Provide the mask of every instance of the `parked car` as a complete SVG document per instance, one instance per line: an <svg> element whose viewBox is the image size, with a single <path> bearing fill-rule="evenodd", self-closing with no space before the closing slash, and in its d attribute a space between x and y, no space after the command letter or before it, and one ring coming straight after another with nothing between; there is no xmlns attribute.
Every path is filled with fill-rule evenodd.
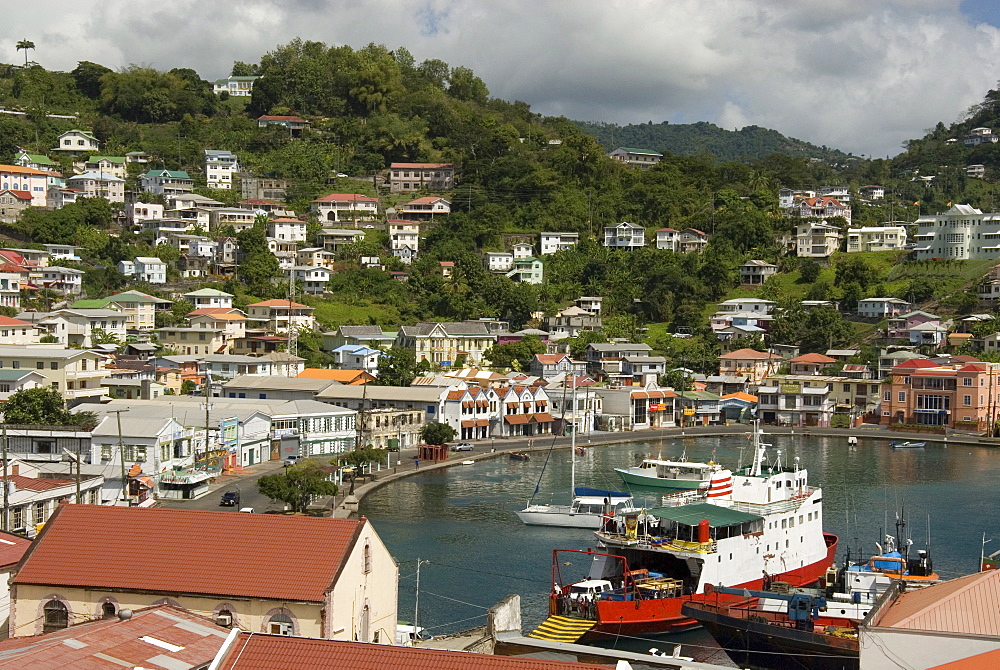
<svg viewBox="0 0 1000 670"><path fill-rule="evenodd" d="M295 454L287 456L284 460L284 465L288 466L292 466L296 464L300 460L300 456Z"/></svg>
<svg viewBox="0 0 1000 670"><path fill-rule="evenodd" d="M239 490L229 490L224 492L221 498L220 503L221 506L238 506L240 501L240 494Z"/></svg>
<svg viewBox="0 0 1000 670"><path fill-rule="evenodd" d="M473 451L475 447L471 444L466 442L461 442L463 443L459 443L452 447L452 450L456 452Z"/></svg>

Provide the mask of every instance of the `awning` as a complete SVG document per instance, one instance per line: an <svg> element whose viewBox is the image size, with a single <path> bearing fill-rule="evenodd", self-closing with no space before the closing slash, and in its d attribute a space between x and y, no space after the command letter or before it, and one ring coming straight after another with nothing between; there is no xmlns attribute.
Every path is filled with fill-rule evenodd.
<svg viewBox="0 0 1000 670"><path fill-rule="evenodd" d="M763 517L733 509L705 503L696 503L675 507L663 507L646 510L647 514L663 520L673 521L680 524L696 527L701 520L708 520L711 527L722 527L756 521L762 521Z"/></svg>
<svg viewBox="0 0 1000 670"><path fill-rule="evenodd" d="M151 489L155 487L156 485L155 481L151 477L145 476L136 478L136 480L142 484L146 488Z"/></svg>
<svg viewBox="0 0 1000 670"><path fill-rule="evenodd" d="M488 426L490 422L489 421L488 419L478 419L474 422L476 427L484 427Z"/></svg>
<svg viewBox="0 0 1000 670"><path fill-rule="evenodd" d="M516 414L512 415L506 415L504 418L507 423L514 425L518 425L527 424L529 420L529 415L525 414Z"/></svg>
<svg viewBox="0 0 1000 670"><path fill-rule="evenodd" d="M465 408L471 408L475 406L475 405L474 401L463 401L462 403L462 407Z"/></svg>
<svg viewBox="0 0 1000 670"><path fill-rule="evenodd" d="M476 421L472 420L465 420L461 422L461 427L464 428L471 428L476 426Z"/></svg>
<svg viewBox="0 0 1000 670"><path fill-rule="evenodd" d="M555 421L549 412L542 412L531 415L534 421L540 423L550 422Z"/></svg>
<svg viewBox="0 0 1000 670"><path fill-rule="evenodd" d="M518 402L510 402L505 405L509 408L515 409L520 407L520 403Z"/></svg>

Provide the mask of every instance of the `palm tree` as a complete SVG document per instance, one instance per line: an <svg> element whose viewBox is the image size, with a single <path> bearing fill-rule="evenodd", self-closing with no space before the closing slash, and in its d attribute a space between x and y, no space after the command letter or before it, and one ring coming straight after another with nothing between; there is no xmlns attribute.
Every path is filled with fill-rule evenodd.
<svg viewBox="0 0 1000 670"><path fill-rule="evenodd" d="M25 50L25 67L29 66L28 65L28 53L27 53L29 49L35 49L35 45L31 40L23 39L16 43L16 50Z"/></svg>

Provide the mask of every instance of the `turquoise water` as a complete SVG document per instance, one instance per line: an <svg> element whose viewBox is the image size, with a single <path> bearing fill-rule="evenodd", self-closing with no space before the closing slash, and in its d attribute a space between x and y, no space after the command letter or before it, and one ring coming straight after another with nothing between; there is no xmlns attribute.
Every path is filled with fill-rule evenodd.
<svg viewBox="0 0 1000 670"><path fill-rule="evenodd" d="M513 513L531 497L546 456L543 452L527 463L501 458L419 474L384 486L364 499L361 507L400 564L400 620L413 620L416 559L429 560L420 570L420 624L438 635L483 624L486 609L510 594L520 594L525 633L545 618L551 579L552 550L595 547L593 536L588 531L524 526ZM863 551L868 557L887 530L894 533L896 509L904 507L915 549L925 547L929 517L934 568L944 577L955 577L977 570L983 533L998 540L986 545L987 553L1000 548L1000 532L994 517L996 486L1000 473L1000 450L979 447L929 446L925 449L892 451L887 440L862 440L858 447L849 447L843 437L809 436L769 436L771 459L780 448L783 463L790 466L798 456L800 466L809 469L810 483L823 487L825 528L841 537L841 554L849 543L856 556ZM576 485L624 490L613 468L633 464L648 456L679 457L684 450L689 460L717 460L730 469L749 458L748 440L742 435L596 447L577 457ZM554 451L540 481L536 502L568 502L570 486L570 451Z"/></svg>

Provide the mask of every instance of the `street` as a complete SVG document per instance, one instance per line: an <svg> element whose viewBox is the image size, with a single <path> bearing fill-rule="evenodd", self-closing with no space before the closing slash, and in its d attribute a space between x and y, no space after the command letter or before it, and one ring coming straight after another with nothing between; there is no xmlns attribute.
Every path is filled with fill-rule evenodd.
<svg viewBox="0 0 1000 670"><path fill-rule="evenodd" d="M283 472L282 461L273 461L249 467L246 474L240 476L226 475L219 478L211 485L209 493L195 500L179 500L159 499L158 506L166 508L238 512L242 508L251 507L256 512L263 512L269 509L281 509L282 503L272 505L271 500L258 492L257 481L263 475ZM219 502L224 492L238 489L240 492L240 503L235 506L220 506Z"/></svg>

